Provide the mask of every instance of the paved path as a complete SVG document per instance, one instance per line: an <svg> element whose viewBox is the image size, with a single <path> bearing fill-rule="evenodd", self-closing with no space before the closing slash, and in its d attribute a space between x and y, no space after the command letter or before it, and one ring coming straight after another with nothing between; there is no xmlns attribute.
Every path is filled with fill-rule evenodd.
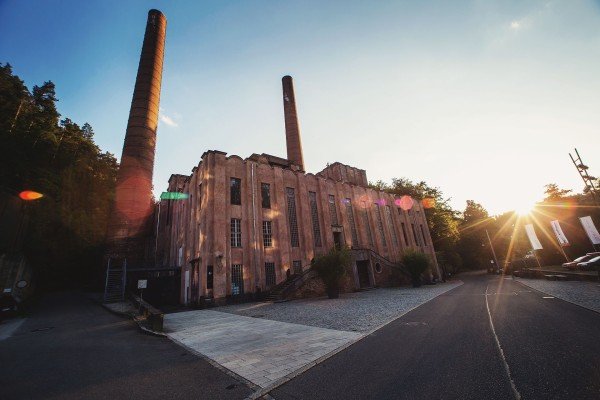
<svg viewBox="0 0 600 400"><path fill-rule="evenodd" d="M264 387L312 362L344 345L357 339L363 335L353 332L347 332L235 315L209 310L202 310L165 315L165 328L169 337L187 347L210 358L230 370L259 386Z"/></svg>
<svg viewBox="0 0 600 400"><path fill-rule="evenodd" d="M508 278L481 275L463 278L465 284L419 307L274 390L269 393L277 400L296 399L514 399L519 396L523 399L600 399L600 314L530 289Z"/></svg>
<svg viewBox="0 0 600 400"><path fill-rule="evenodd" d="M81 295L68 293L50 295L43 298L38 308L7 338L0 340L0 396L1 400L20 399L184 399L242 399L252 392L250 388L166 339L140 333L136 325L131 321L115 316Z"/></svg>
<svg viewBox="0 0 600 400"><path fill-rule="evenodd" d="M533 279L519 278L516 280L534 289L595 311L600 312L600 282L578 281L553 281L542 279Z"/></svg>

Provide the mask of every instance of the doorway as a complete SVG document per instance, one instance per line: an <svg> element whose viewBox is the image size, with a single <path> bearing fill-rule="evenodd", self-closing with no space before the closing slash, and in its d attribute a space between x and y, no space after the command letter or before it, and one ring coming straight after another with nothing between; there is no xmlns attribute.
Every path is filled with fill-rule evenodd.
<svg viewBox="0 0 600 400"><path fill-rule="evenodd" d="M359 287L364 288L372 286L370 281L369 266L369 260L360 260L356 261L357 273L358 273Z"/></svg>
<svg viewBox="0 0 600 400"><path fill-rule="evenodd" d="M342 248L342 233L340 232L333 232L334 244L335 248L339 250L340 249Z"/></svg>

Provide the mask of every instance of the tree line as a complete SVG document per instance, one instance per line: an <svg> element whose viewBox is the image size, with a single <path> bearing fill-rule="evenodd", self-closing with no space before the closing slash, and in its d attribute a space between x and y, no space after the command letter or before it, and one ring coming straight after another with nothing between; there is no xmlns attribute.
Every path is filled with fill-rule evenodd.
<svg viewBox="0 0 600 400"><path fill-rule="evenodd" d="M441 190L422 181L414 182L405 178L394 178L391 183L380 181L370 184L371 187L391 193L398 196L408 195L417 200L425 200L425 212L439 264L447 271L455 273L466 270L486 269L490 266L495 254L498 262L502 267L511 263L517 268L524 266L536 267L537 263L531 249L531 245L526 235L525 225L533 224L543 248L535 253L542 265L553 265L565 262L565 256L571 260L586 253L594 250L581 225L579 218L590 215L596 222L600 220L600 210L595 205L592 197L585 191L578 193L563 189L552 183L545 186L545 198L537 203L529 214L521 216L514 211L510 211L497 215L491 215L480 203L468 199L464 210L457 210L453 208ZM550 225L551 220L558 220L570 243L568 247L561 248L558 244Z"/></svg>
<svg viewBox="0 0 600 400"><path fill-rule="evenodd" d="M34 268L41 284L67 286L72 283L80 283L87 278L97 279L101 274L101 261L108 218L114 194L117 166L114 155L102 151L94 142L94 131L88 122L80 126L68 118L62 118L57 110L55 86L50 80L29 90L21 79L13 73L11 64L0 64L0 208L0 222L3 232L0 253L23 253ZM41 199L28 202L21 201L17 196L22 190L31 190L44 194Z"/></svg>

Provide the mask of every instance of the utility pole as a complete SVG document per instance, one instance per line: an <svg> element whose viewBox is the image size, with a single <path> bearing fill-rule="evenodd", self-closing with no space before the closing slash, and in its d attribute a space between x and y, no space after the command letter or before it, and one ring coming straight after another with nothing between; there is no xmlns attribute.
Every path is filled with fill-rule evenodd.
<svg viewBox="0 0 600 400"><path fill-rule="evenodd" d="M581 156L579 154L577 149L575 147L574 152L575 150L576 159L570 152L569 155L579 174L583 181L586 189L589 191L596 206L600 206L599 202L600 198L599 188L597 188L594 182L597 178L588 174L589 167L583 163Z"/></svg>

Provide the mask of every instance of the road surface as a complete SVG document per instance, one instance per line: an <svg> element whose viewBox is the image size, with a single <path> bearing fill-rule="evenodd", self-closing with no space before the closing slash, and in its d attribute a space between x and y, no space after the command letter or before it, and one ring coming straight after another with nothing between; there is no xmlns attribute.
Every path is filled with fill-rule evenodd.
<svg viewBox="0 0 600 400"><path fill-rule="evenodd" d="M10 336L0 341L0 396L1 400L16 399L177 399L242 399L252 392L248 387L165 338L143 334L132 321L113 315L84 296L71 293L47 295L34 312Z"/></svg>
<svg viewBox="0 0 600 400"><path fill-rule="evenodd" d="M294 399L586 399L600 399L600 314L535 291L508 278L484 275L464 277L465 284L423 305L273 391L271 395L277 400Z"/></svg>

